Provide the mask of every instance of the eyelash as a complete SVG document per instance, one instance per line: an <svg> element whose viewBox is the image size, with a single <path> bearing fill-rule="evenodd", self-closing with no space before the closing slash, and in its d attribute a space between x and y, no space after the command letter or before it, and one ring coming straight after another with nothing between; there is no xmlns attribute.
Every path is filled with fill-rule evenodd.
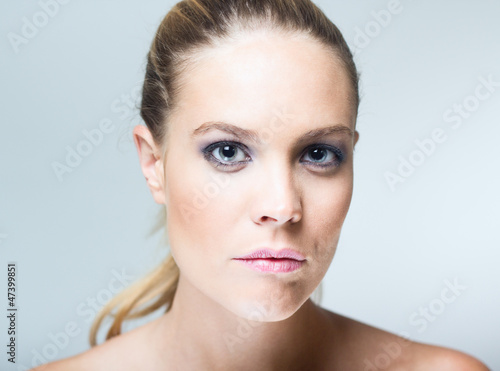
<svg viewBox="0 0 500 371"><path fill-rule="evenodd" d="M215 150L225 146L229 146L234 147L244 152L247 158L249 158L248 152L249 152L248 148L241 143L229 141L220 141L209 145L205 148L202 151L206 160L214 164L216 168L220 168L223 170L233 169L240 166L248 163L252 161L241 161L233 163L224 163L214 157L213 152ZM335 160L326 164L322 164L306 161L312 166L321 169L326 170L340 166L344 159L344 154L339 148L329 145L317 143L309 146L305 149L301 158L305 155L308 154L310 150L315 149L330 151L336 158Z"/></svg>

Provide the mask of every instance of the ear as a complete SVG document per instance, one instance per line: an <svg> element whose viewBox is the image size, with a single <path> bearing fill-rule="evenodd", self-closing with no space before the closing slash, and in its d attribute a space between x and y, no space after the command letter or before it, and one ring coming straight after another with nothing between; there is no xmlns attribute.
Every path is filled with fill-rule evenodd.
<svg viewBox="0 0 500 371"><path fill-rule="evenodd" d="M161 159L160 151L157 147L154 141L151 133L147 127L138 124L133 131L134 142L136 146L143 175L145 176L148 186L155 201L159 204L165 204L164 173L163 163Z"/></svg>
<svg viewBox="0 0 500 371"><path fill-rule="evenodd" d="M354 137L353 148L354 148L359 139L359 133L356 129L354 133Z"/></svg>

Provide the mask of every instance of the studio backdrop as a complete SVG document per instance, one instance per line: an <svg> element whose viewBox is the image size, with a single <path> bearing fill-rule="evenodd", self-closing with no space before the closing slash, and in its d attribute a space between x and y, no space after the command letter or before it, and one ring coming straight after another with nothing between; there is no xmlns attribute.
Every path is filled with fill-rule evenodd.
<svg viewBox="0 0 500 371"><path fill-rule="evenodd" d="M361 102L357 124L361 136L354 153L354 195L334 260L322 284L322 305L330 310L417 341L450 347L474 355L493 369L500 369L500 269L500 258L500 45L499 0L464 1L396 0L356 1L320 0L315 2L342 31L354 54L361 80ZM25 370L39 364L81 353L89 348L88 331L97 312L114 295L151 270L168 252L160 233L149 234L158 217L159 206L154 203L141 172L131 133L133 126L142 124L138 110L147 52L162 17L176 2L172 0L130 1L41 0L37 1L3 1L0 5L1 101L0 168L0 295L1 371ZM130 322L125 331L139 324Z"/></svg>

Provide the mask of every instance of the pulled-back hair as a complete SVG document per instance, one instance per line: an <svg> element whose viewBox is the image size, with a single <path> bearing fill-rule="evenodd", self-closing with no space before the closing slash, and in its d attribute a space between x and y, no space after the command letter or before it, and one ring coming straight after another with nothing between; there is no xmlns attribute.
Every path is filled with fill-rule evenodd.
<svg viewBox="0 0 500 371"><path fill-rule="evenodd" d="M308 0L182 0L175 5L163 19L157 31L148 54L145 78L143 86L140 112L157 145L162 148L164 153L170 119L176 107L176 101L188 71L197 61L202 52L210 48L214 48L243 34L255 31L266 31L307 36L317 41L341 63L351 82L351 103L356 114L359 105L358 74L350 51L340 31L315 4ZM168 254L165 260L145 277L115 296L101 311L97 316L90 331L90 343L93 347L97 342L97 332L103 321L108 315L114 318L111 326L106 335L106 340L121 333L121 326L124 321L145 316L165 306L165 313L169 310L177 288L179 270L171 254Z"/></svg>

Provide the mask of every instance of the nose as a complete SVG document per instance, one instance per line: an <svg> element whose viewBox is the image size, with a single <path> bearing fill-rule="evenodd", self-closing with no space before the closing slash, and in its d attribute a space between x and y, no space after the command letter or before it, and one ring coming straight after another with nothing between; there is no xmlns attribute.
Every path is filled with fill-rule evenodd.
<svg viewBox="0 0 500 371"><path fill-rule="evenodd" d="M288 222L293 223L297 223L302 217L302 199L300 190L296 183L291 170L283 164L276 163L273 169L269 168L257 176L260 181L255 183L251 209L252 219L256 224L263 225L273 225L277 226L282 225Z"/></svg>

